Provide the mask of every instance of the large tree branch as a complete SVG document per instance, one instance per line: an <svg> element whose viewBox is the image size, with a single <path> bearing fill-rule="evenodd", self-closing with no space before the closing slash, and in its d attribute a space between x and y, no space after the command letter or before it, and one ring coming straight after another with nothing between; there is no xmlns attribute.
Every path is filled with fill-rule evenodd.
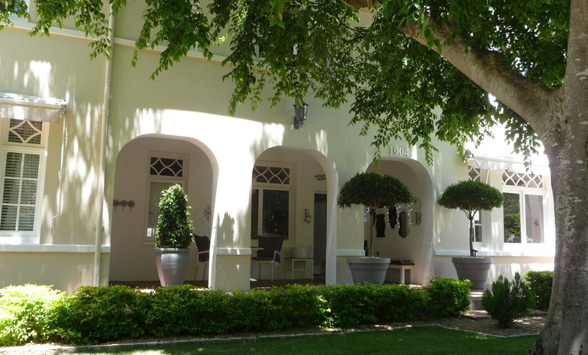
<svg viewBox="0 0 588 355"><path fill-rule="evenodd" d="M574 0L571 3L571 8L566 71L564 84L565 90L570 90L583 93L583 95L579 95L585 100L588 93L588 1ZM580 113L587 108L581 104L585 102L578 102L576 107L580 108ZM588 125L588 118L583 117L583 125Z"/></svg>
<svg viewBox="0 0 588 355"><path fill-rule="evenodd" d="M476 48L470 45L460 36L452 37L453 29L448 25L437 26L434 35L442 44L441 55L471 80L487 92L493 95L502 103L507 106L526 120L540 136L547 130L547 123L544 119L547 106L555 93L541 83L526 77L512 68L506 61L500 53ZM420 27L412 21L399 29L408 36L422 44L427 45Z"/></svg>

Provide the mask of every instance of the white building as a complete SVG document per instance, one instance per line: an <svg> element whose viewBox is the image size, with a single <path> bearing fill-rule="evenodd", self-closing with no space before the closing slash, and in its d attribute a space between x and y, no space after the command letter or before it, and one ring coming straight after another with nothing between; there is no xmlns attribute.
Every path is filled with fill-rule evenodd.
<svg viewBox="0 0 588 355"><path fill-rule="evenodd" d="M397 141L385 149L379 169L372 164L371 137L360 137L358 127L349 127L349 106L334 111L307 97L308 119L301 129L294 128L292 101L285 100L274 109L262 104L255 113L242 106L233 117L227 114L232 85L220 79L228 71L221 64L224 48L209 62L197 50L152 81L148 78L157 65L159 50L143 51L136 67L130 67L140 26L141 2L131 2L117 17L112 61L89 58L89 40L72 25L53 30L51 37L28 37L33 24L16 19L14 27L0 30L0 53L0 287L21 283L50 284L70 292L82 285L157 279L152 231L160 189L174 183L182 184L189 195L196 234L211 237L211 260L206 277L211 288L249 290L251 278L270 278L270 267L262 268L262 276L251 265L252 237L270 228L288 236L282 250L286 255L292 247L313 247L315 271L328 284L352 282L345 258L364 254L365 210L359 206L344 210L337 207L337 196L342 184L358 172L377 170L401 179L421 202L412 212L420 212L420 224L414 216L407 239L387 224L386 237L376 240L375 249L380 255L415 262L413 283L426 284L432 276L456 277L450 257L468 254L468 224L462 212L445 209L436 203L440 193L447 185L473 176L507 193L511 208L520 208L520 234L512 234L512 222L505 235L503 207L483 214L477 226L477 254L494 257L489 283L501 274L511 277L516 271L553 269L555 231L552 195L547 164L534 164L529 174L518 159L497 154L497 144L478 148L469 164L458 159L455 147L439 142L433 165L427 165L422 151ZM196 251L194 247L188 279L203 279L202 267L196 276ZM265 212L281 203L283 216L269 220ZM288 263L281 263L280 277L291 277ZM390 280L398 280L398 274L390 273Z"/></svg>

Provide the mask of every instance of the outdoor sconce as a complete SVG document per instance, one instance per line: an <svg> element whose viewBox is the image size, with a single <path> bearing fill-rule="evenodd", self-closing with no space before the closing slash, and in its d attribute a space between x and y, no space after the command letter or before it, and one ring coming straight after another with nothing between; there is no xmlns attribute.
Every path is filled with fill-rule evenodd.
<svg viewBox="0 0 588 355"><path fill-rule="evenodd" d="M135 205L135 201L133 200L122 200L114 199L113 202L113 206L115 210L119 207L122 207L123 211L127 205L131 210Z"/></svg>
<svg viewBox="0 0 588 355"><path fill-rule="evenodd" d="M294 122L294 128L297 129L301 128L307 118L308 106L303 100L302 102L302 106L298 105L297 104L293 105L295 113Z"/></svg>
<svg viewBox="0 0 588 355"><path fill-rule="evenodd" d="M463 156L466 161L473 160L474 158L474 154L470 151L472 150L466 149L464 152L464 156Z"/></svg>
<svg viewBox="0 0 588 355"><path fill-rule="evenodd" d="M312 223L311 222L311 217L309 209L304 209L304 221L308 224Z"/></svg>

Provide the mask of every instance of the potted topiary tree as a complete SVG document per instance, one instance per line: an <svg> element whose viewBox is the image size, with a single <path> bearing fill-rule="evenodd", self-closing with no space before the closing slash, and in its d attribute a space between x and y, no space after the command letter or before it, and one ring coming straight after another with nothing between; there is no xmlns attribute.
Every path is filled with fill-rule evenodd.
<svg viewBox="0 0 588 355"><path fill-rule="evenodd" d="M161 286L176 285L180 285L184 283L189 264L189 252L188 248L192 242L193 226L190 218L188 198L180 185L177 184L162 192L162 196L158 205L160 210L155 233L156 263Z"/></svg>
<svg viewBox="0 0 588 355"><path fill-rule="evenodd" d="M342 208L349 207L353 204L361 204L368 208L370 217L370 227L368 252L368 256L348 258L348 264L351 270L354 283L372 282L380 284L384 282L385 276L390 262L390 258L381 258L373 256L373 231L376 219L376 209L382 207L390 207L402 203L409 203L414 200L408 189L404 184L394 177L378 173L358 173L343 185L339 196L338 205Z"/></svg>
<svg viewBox="0 0 588 355"><path fill-rule="evenodd" d="M491 210L494 208L502 206L504 202L504 195L497 189L484 183L470 180L460 181L447 187L440 196L439 204L447 208L454 209L459 209L464 212L469 221L469 241L470 257L456 257L451 259L455 267L460 280L469 279L472 283L472 288L477 289L482 289L485 287L488 271L492 262L492 258L484 258L476 257L476 251L473 247L474 235L474 224L473 220L477 212L481 210Z"/></svg>

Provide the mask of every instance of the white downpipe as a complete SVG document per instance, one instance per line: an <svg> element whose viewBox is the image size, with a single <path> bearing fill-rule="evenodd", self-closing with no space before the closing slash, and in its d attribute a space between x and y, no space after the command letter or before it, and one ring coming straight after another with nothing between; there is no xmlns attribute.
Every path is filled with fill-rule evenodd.
<svg viewBox="0 0 588 355"><path fill-rule="evenodd" d="M65 169L65 161L64 157L65 153L65 147L67 143L67 136L68 132L66 126L65 117L62 124L62 139L60 155L60 161L58 179L59 177L59 183L57 197L58 199L57 214L51 217L51 223L50 232L53 237L55 233L55 225L57 218L61 217L62 212L63 196L63 177Z"/></svg>
<svg viewBox="0 0 588 355"><path fill-rule="evenodd" d="M99 287L101 276L101 265L102 243L104 230L103 221L104 206L106 202L105 193L105 169L106 159L107 133L109 114L111 87L112 62L114 49L114 28L115 20L112 11L112 5L109 8L109 42L111 46L110 58L107 58L105 65L104 90L101 114L101 134L99 164L97 171L98 184L97 197L98 223L95 226L95 235L93 275L93 284Z"/></svg>

